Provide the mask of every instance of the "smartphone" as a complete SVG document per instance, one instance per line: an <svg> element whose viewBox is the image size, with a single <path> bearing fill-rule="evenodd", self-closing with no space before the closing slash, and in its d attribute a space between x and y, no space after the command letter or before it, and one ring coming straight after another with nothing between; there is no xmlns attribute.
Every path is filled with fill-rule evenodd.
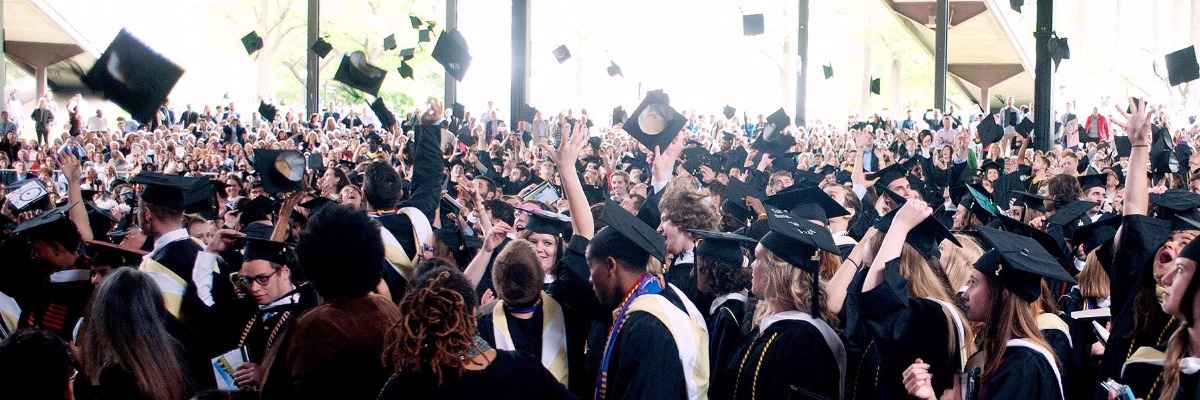
<svg viewBox="0 0 1200 400"><path fill-rule="evenodd" d="M1135 400L1135 396L1131 390L1127 385L1120 384L1111 379L1101 382L1101 386L1111 393L1115 394L1115 400Z"/></svg>

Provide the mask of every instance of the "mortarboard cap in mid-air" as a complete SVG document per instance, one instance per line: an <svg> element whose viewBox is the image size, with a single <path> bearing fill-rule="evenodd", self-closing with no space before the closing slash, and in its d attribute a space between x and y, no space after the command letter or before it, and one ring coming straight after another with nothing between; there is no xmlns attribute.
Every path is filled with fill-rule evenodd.
<svg viewBox="0 0 1200 400"><path fill-rule="evenodd" d="M795 139L789 135L783 133L791 121L783 107L773 113L766 119L766 123L762 132L751 146L753 149L763 151L774 156L779 157L788 151L795 143Z"/></svg>
<svg viewBox="0 0 1200 400"><path fill-rule="evenodd" d="M333 48L331 44L326 41L322 38L318 38L310 47L313 52L321 58L325 57L331 52Z"/></svg>
<svg viewBox="0 0 1200 400"><path fill-rule="evenodd" d="M428 29L422 29L418 31L418 43L426 43L431 41L431 36L432 32Z"/></svg>
<svg viewBox="0 0 1200 400"><path fill-rule="evenodd" d="M834 73L831 64L827 64L822 67L823 70L823 74L825 79L830 79L833 77Z"/></svg>
<svg viewBox="0 0 1200 400"><path fill-rule="evenodd" d="M445 68L446 72L458 81L462 81L469 66L472 59L470 55L465 39L458 30L445 31L440 35L431 55L437 61Z"/></svg>
<svg viewBox="0 0 1200 400"><path fill-rule="evenodd" d="M410 60L415 57L415 48L408 48L404 49L400 49L399 54L402 58L404 61Z"/></svg>
<svg viewBox="0 0 1200 400"><path fill-rule="evenodd" d="M1166 56L1166 63L1169 81L1170 85L1173 86L1192 81L1200 78L1200 64L1198 64L1194 46L1188 46L1188 47L1171 53Z"/></svg>
<svg viewBox="0 0 1200 400"><path fill-rule="evenodd" d="M981 146L985 148L990 144L998 142L1004 136L1003 128L995 122L995 118L993 114L989 114L984 116L978 125L977 129L981 144Z"/></svg>
<svg viewBox="0 0 1200 400"><path fill-rule="evenodd" d="M243 45L247 53L251 55L260 50L265 46L263 40L256 31L252 31L241 38L241 42Z"/></svg>
<svg viewBox="0 0 1200 400"><path fill-rule="evenodd" d="M723 115L724 115L726 119L732 119L736 114L736 108L726 105L723 110Z"/></svg>
<svg viewBox="0 0 1200 400"><path fill-rule="evenodd" d="M743 28L743 32L744 36L752 36L764 34L764 14L749 14L742 16Z"/></svg>
<svg viewBox="0 0 1200 400"><path fill-rule="evenodd" d="M879 95L881 92L881 82L880 78L873 78L870 82L870 91L872 94Z"/></svg>
<svg viewBox="0 0 1200 400"><path fill-rule="evenodd" d="M422 21L418 16L414 15L410 15L409 18L412 29L417 29L421 26L423 22Z"/></svg>
<svg viewBox="0 0 1200 400"><path fill-rule="evenodd" d="M414 75L414 71L411 65L406 62L402 60L399 67L397 67L397 71L399 75L403 78L408 79L412 79Z"/></svg>
<svg viewBox="0 0 1200 400"><path fill-rule="evenodd" d="M299 190L306 170L306 161L302 154L294 150L276 150L254 149L254 167L261 180L264 191L270 194L287 193Z"/></svg>
<svg viewBox="0 0 1200 400"><path fill-rule="evenodd" d="M396 39L394 34L391 34L383 39L383 50L388 51L396 49L397 47Z"/></svg>
<svg viewBox="0 0 1200 400"><path fill-rule="evenodd" d="M1033 239L1017 234L984 227L977 227L979 233L992 248L975 262L974 267L985 275L1000 282L1009 291L1028 302L1033 302L1040 296L1043 278L1047 278L1072 283L1076 282L1062 267L1049 252Z"/></svg>
<svg viewBox="0 0 1200 400"><path fill-rule="evenodd" d="M1033 121L1026 117L1027 118L1023 118L1021 122L1017 124L1014 128L1017 133L1024 137L1028 137L1035 129L1036 125Z"/></svg>
<svg viewBox="0 0 1200 400"><path fill-rule="evenodd" d="M269 104L264 101L260 101L260 105L258 108L258 112L262 118L269 122L273 122L277 114L277 108L273 105Z"/></svg>
<svg viewBox="0 0 1200 400"><path fill-rule="evenodd" d="M84 84L94 91L102 93L105 99L112 101L129 113L136 121L153 121L159 107L165 103L169 94L184 72L180 67L148 47L127 31L122 29L83 79Z"/></svg>
<svg viewBox="0 0 1200 400"><path fill-rule="evenodd" d="M623 129L653 153L656 149L665 149L676 137L687 121L683 116L670 106L668 97L660 92L649 92L638 107L632 113L629 118L632 123L623 124Z"/></svg>
<svg viewBox="0 0 1200 400"><path fill-rule="evenodd" d="M1130 157L1132 150L1132 143L1128 136L1114 136L1114 142L1117 152L1117 158L1126 157Z"/></svg>
<svg viewBox="0 0 1200 400"><path fill-rule="evenodd" d="M553 54L556 59L560 64L566 61L571 58L571 54L569 50L566 45L559 45L554 51L553 49Z"/></svg>
<svg viewBox="0 0 1200 400"><path fill-rule="evenodd" d="M350 54L344 55L334 76L334 80L350 87L370 94L373 96L378 96L379 91L386 76L386 71L368 63L365 54L359 50Z"/></svg>
<svg viewBox="0 0 1200 400"><path fill-rule="evenodd" d="M623 77L622 71L620 67L612 61L610 61L610 65L607 69L607 72L610 77L614 77L619 75Z"/></svg>

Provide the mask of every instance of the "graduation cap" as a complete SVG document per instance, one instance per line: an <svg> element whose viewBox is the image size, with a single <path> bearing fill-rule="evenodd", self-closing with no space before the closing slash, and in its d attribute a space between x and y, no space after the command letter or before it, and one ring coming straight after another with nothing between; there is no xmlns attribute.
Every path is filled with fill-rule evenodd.
<svg viewBox="0 0 1200 400"><path fill-rule="evenodd" d="M335 201L323 196L319 196L312 199L299 204L297 204L301 207L308 209L310 213L315 212L323 206L336 203Z"/></svg>
<svg viewBox="0 0 1200 400"><path fill-rule="evenodd" d="M784 134L784 131L790 123L790 119L782 107L770 115L767 119L761 135L756 140L752 145L752 149L763 151L778 157L784 153L795 144L795 140L790 136Z"/></svg>
<svg viewBox="0 0 1200 400"><path fill-rule="evenodd" d="M387 107L382 98L377 97L370 105L370 108L379 120L382 128L386 130L389 130L398 123L394 115Z"/></svg>
<svg viewBox="0 0 1200 400"><path fill-rule="evenodd" d="M1010 6L1013 10L1019 13L1021 12L1021 8L1024 4L1024 0L1009 0Z"/></svg>
<svg viewBox="0 0 1200 400"><path fill-rule="evenodd" d="M744 36L752 36L764 34L764 18L763 14L750 14L742 16L743 28L743 32Z"/></svg>
<svg viewBox="0 0 1200 400"><path fill-rule="evenodd" d="M1083 191L1086 191L1091 188L1098 187L1105 188L1107 185L1108 174L1104 173L1098 173L1100 174L1082 175L1077 178Z"/></svg>
<svg viewBox="0 0 1200 400"><path fill-rule="evenodd" d="M396 49L397 47L396 39L394 34L390 34L390 35L383 39L383 50L388 51Z"/></svg>
<svg viewBox="0 0 1200 400"><path fill-rule="evenodd" d="M321 58L325 57L331 52L333 48L331 44L326 41L322 38L318 38L310 47L310 51L311 50Z"/></svg>
<svg viewBox="0 0 1200 400"><path fill-rule="evenodd" d="M380 88L386 76L386 71L368 63L365 54L359 50L350 54L344 55L334 76L334 80L355 89L377 96Z"/></svg>
<svg viewBox="0 0 1200 400"><path fill-rule="evenodd" d="M697 258L714 261L735 266L742 266L744 262L744 256L741 249L744 245L758 243L754 239L737 234L695 229L688 229L690 233L700 237L699 243L695 246L694 253Z"/></svg>
<svg viewBox="0 0 1200 400"><path fill-rule="evenodd" d="M568 48L564 45L559 45L554 51L553 49L553 54L557 61L561 64L571 58L571 54Z"/></svg>
<svg viewBox="0 0 1200 400"><path fill-rule="evenodd" d="M1047 44L1048 48L1048 53L1055 66L1056 71L1062 59L1070 59L1070 50L1067 38L1061 38L1052 33L1052 37L1049 39Z"/></svg>
<svg viewBox="0 0 1200 400"><path fill-rule="evenodd" d="M821 255L817 250L823 250L835 254L839 254L839 250L827 228L812 223L806 220L789 215L787 211L765 205L769 231L760 241L765 248L786 261L793 266L814 274L818 272L820 268Z"/></svg>
<svg viewBox="0 0 1200 400"><path fill-rule="evenodd" d="M418 31L418 43L426 43L431 41L431 31L427 29L422 29Z"/></svg>
<svg viewBox="0 0 1200 400"><path fill-rule="evenodd" d="M945 226L935 216L931 214L911 229L904 240L921 254L927 258L940 256L940 243L944 240L949 240L955 245L961 248L961 244ZM879 232L887 232L900 209L896 208L881 218L874 226Z"/></svg>
<svg viewBox="0 0 1200 400"><path fill-rule="evenodd" d="M648 256L665 263L665 254L666 250L664 238L652 227L643 222L612 200L606 200L600 219L608 225L597 234L594 240L598 239L603 235L617 235L625 242L623 247L624 251L618 253L618 258L636 267L642 267L648 259L643 257Z"/></svg>
<svg viewBox="0 0 1200 400"><path fill-rule="evenodd" d="M537 109L527 104L523 104L520 108L518 114L519 121L523 121L532 123L535 118L538 111Z"/></svg>
<svg viewBox="0 0 1200 400"><path fill-rule="evenodd" d="M801 188L794 186L778 192L774 195L767 198L763 204L789 211L790 215L796 218L813 221L820 221L824 224L828 224L828 219L849 215L848 211L840 204L818 187L811 187Z"/></svg>
<svg viewBox="0 0 1200 400"><path fill-rule="evenodd" d="M271 194L294 192L301 189L301 185L306 169L306 161L300 152L293 150L278 150L254 149L254 167L256 172L260 177L264 191Z"/></svg>
<svg viewBox="0 0 1200 400"><path fill-rule="evenodd" d="M1003 128L996 123L993 114L989 114L983 117L977 127L978 133L982 147L986 148L990 144L998 142L1004 136Z"/></svg>
<svg viewBox="0 0 1200 400"><path fill-rule="evenodd" d="M13 235L24 233L27 235L33 232L39 228L45 228L56 222L67 220L69 210L79 203L71 202L67 204L45 211L33 218L22 223L14 230L10 233Z"/></svg>
<svg viewBox="0 0 1200 400"><path fill-rule="evenodd" d="M744 199L746 197L753 197L759 199L764 199L768 196L760 190L755 190L741 181L731 177L727 182L725 191L722 196L721 211L726 213L742 221L745 221L755 217L755 213L748 208Z"/></svg>
<svg viewBox="0 0 1200 400"><path fill-rule="evenodd" d="M669 98L660 91L648 93L639 106L633 112L629 118L633 123L627 123L623 125L623 129L639 142L643 144L653 153L656 149L665 149L674 139L687 122L685 118L669 105Z"/></svg>
<svg viewBox="0 0 1200 400"><path fill-rule="evenodd" d="M986 190L981 184L968 184L967 188L971 198L972 204L969 210L982 222L987 223L995 216L1001 214L999 210L995 204L991 193Z"/></svg>
<svg viewBox="0 0 1200 400"><path fill-rule="evenodd" d="M1132 145L1131 141L1128 136L1114 136L1114 142L1117 152L1118 158L1125 157L1130 157L1132 149Z"/></svg>
<svg viewBox="0 0 1200 400"><path fill-rule="evenodd" d="M282 242L266 239L247 236L242 238L243 244L242 254L244 261L264 260L271 263L283 265L295 268L296 264L294 254L294 245Z"/></svg>
<svg viewBox="0 0 1200 400"><path fill-rule="evenodd" d="M187 177L176 175L170 175L154 172L142 172L132 178L131 183L144 185L141 194L141 199L149 203L181 211L185 210L188 206L202 202L209 202L212 197L212 186L208 179Z"/></svg>
<svg viewBox="0 0 1200 400"><path fill-rule="evenodd" d="M1062 243L1063 237L1055 237L1045 231L1036 228L1021 221L1006 215L1000 214L998 217L1004 230L1026 237L1031 238L1037 243L1055 259L1064 270L1073 269L1073 259L1064 250Z"/></svg>
<svg viewBox="0 0 1200 400"><path fill-rule="evenodd" d="M148 254L147 251L122 247L112 243L96 240L86 240L86 250L90 257L92 267L105 266L114 268L127 267L135 267L140 264L144 255Z"/></svg>
<svg viewBox="0 0 1200 400"><path fill-rule="evenodd" d="M610 77L614 77L618 75L623 76L621 68L614 62L610 60L610 65L607 69L607 72Z"/></svg>
<svg viewBox="0 0 1200 400"><path fill-rule="evenodd" d="M1036 124L1028 118L1026 117L1019 123L1014 127L1015 131L1024 137L1029 137L1030 133L1032 133L1036 127Z"/></svg>
<svg viewBox="0 0 1200 400"><path fill-rule="evenodd" d="M22 212L38 208L37 206L46 206L45 202L48 198L49 191L41 180L35 178L21 181L12 184L6 187L8 192L5 196L14 212Z"/></svg>
<svg viewBox="0 0 1200 400"><path fill-rule="evenodd" d="M1009 191L1016 195L1017 200L1016 205L1026 207L1041 212L1046 212L1045 201L1057 202L1052 198L1029 192L1016 190Z"/></svg>
<svg viewBox="0 0 1200 400"><path fill-rule="evenodd" d="M243 228L253 222L267 219L274 209L274 204L267 196L259 196L247 201L241 202L235 209L240 213L239 218L241 224Z"/></svg>
<svg viewBox="0 0 1200 400"><path fill-rule="evenodd" d="M264 101L260 101L260 105L258 108L258 112L263 118L269 122L273 122L277 114L277 110L275 106L268 104Z"/></svg>
<svg viewBox="0 0 1200 400"><path fill-rule="evenodd" d="M878 95L881 93L880 86L880 78L873 78L870 82L870 92L873 94Z"/></svg>
<svg viewBox="0 0 1200 400"><path fill-rule="evenodd" d="M1048 225L1056 225L1066 227L1073 229L1074 227L1083 225L1082 219L1089 210L1093 209L1099 203L1088 201L1074 201L1060 208L1053 214L1045 219Z"/></svg>
<svg viewBox="0 0 1200 400"><path fill-rule="evenodd" d="M451 106L452 110L452 116L457 119L461 119L465 117L465 106L459 103L455 103Z"/></svg>
<svg viewBox="0 0 1200 400"><path fill-rule="evenodd" d="M517 210L531 214L525 225L525 230L550 235L561 238L571 235L572 230L570 217L562 214L546 211L536 207L518 207Z"/></svg>
<svg viewBox="0 0 1200 400"><path fill-rule="evenodd" d="M407 48L399 51L399 54L402 58L404 61L410 60L415 57L415 48Z"/></svg>
<svg viewBox="0 0 1200 400"><path fill-rule="evenodd" d="M1077 282L1056 262L1054 257L1038 244L1034 239L1016 234L985 227L977 227L979 234L994 248L981 256L973 266L985 275L997 280L1009 291L1028 302L1034 302L1041 294L1042 279L1047 278L1072 283Z"/></svg>
<svg viewBox="0 0 1200 400"><path fill-rule="evenodd" d="M723 110L723 115L724 115L726 119L732 119L736 114L736 109L733 107L726 105Z"/></svg>
<svg viewBox="0 0 1200 400"><path fill-rule="evenodd" d="M1114 238L1122 221L1122 215L1113 213L1104 216L1094 222L1085 224L1074 229L1072 235L1072 242L1078 245L1082 245L1085 255L1091 252Z"/></svg>
<svg viewBox="0 0 1200 400"><path fill-rule="evenodd" d="M989 160L985 162L980 166L981 175L986 177L986 171L990 169L994 169L1001 173L1002 173L1004 169L1004 165L1000 162L995 160Z"/></svg>
<svg viewBox="0 0 1200 400"><path fill-rule="evenodd" d="M1174 86L1200 78L1200 66L1197 62L1197 58L1194 46L1188 46L1188 47L1171 53L1166 56L1166 63L1170 86Z"/></svg>
<svg viewBox="0 0 1200 400"><path fill-rule="evenodd" d="M1200 214L1197 210L1200 205L1200 195L1181 189L1169 189L1161 194L1150 194L1149 199L1152 204L1159 206L1156 217L1170 222L1172 230L1200 230L1192 221L1200 219Z"/></svg>
<svg viewBox="0 0 1200 400"><path fill-rule="evenodd" d="M264 47L263 39L259 35L256 31L252 31L241 38L241 41L247 53L247 54L251 55Z"/></svg>
<svg viewBox="0 0 1200 400"><path fill-rule="evenodd" d="M152 50L127 31L123 29L113 41L82 80L92 90L103 93L104 98L117 104L137 121L153 121L160 106L166 102L167 96L184 72L182 68Z"/></svg>
<svg viewBox="0 0 1200 400"><path fill-rule="evenodd" d="M410 65L405 61L401 61L400 65L397 69L398 74L403 78L412 79L414 75L414 71L411 65Z"/></svg>
<svg viewBox="0 0 1200 400"><path fill-rule="evenodd" d="M834 76L833 69L830 63L825 65L824 64L822 68L823 70L823 74L825 79L830 79Z"/></svg>
<svg viewBox="0 0 1200 400"><path fill-rule="evenodd" d="M440 35L431 55L437 61L445 68L446 72L452 76L458 81L462 81L469 66L472 59L470 55L465 39L458 30L445 31Z"/></svg>
<svg viewBox="0 0 1200 400"><path fill-rule="evenodd" d="M898 179L907 178L909 169L898 163L896 163L870 174L865 177L869 180L873 180L878 179L877 184L885 188L892 182Z"/></svg>
<svg viewBox="0 0 1200 400"><path fill-rule="evenodd" d="M414 15L410 15L409 18L412 29L417 29L422 25L422 21L418 16Z"/></svg>

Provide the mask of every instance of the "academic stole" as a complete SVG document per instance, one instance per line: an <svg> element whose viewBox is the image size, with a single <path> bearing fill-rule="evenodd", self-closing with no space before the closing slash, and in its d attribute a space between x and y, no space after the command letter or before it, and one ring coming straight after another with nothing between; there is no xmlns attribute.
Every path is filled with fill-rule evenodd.
<svg viewBox="0 0 1200 400"><path fill-rule="evenodd" d="M541 306L543 314L541 360L542 365L548 369L557 380L565 385L568 383L567 348L565 330L565 320L560 305L550 296L543 291L541 295L542 301ZM505 315L503 300L498 300L492 315L494 336L497 349L506 350L516 350L510 332Z"/></svg>
<svg viewBox="0 0 1200 400"><path fill-rule="evenodd" d="M638 297L648 294L660 294L663 290L662 286L654 274L646 273L640 278L638 282L622 301L614 319L614 325L610 330L597 377L596 390L594 398L598 400L605 399L607 392L607 385L608 369L612 354L611 353L616 343L616 339L621 328L628 318L629 308Z"/></svg>
<svg viewBox="0 0 1200 400"><path fill-rule="evenodd" d="M146 255L137 270L148 274L155 282L162 293L166 310L178 319L180 316L181 306L188 282L167 267L156 260L150 255Z"/></svg>
<svg viewBox="0 0 1200 400"><path fill-rule="evenodd" d="M369 214L375 218L390 215L406 215L410 219L416 244L415 253L411 255L407 254L398 240L387 228L381 226L380 229L385 251L385 257L396 271L402 276L411 281L415 278L415 270L420 258L422 244L432 235L432 231L425 232L422 227L429 227L428 219L418 209L411 207L407 207L397 210L381 210ZM419 223L424 220L423 224Z"/></svg>

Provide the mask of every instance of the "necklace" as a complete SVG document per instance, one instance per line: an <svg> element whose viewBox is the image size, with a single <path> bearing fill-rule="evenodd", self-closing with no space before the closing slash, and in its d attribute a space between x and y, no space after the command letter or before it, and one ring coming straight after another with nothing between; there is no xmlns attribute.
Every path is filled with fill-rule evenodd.
<svg viewBox="0 0 1200 400"><path fill-rule="evenodd" d="M472 359L492 349L488 342L476 334L473 339L473 345L467 349L466 355L460 354L460 361L466 362L466 360Z"/></svg>

